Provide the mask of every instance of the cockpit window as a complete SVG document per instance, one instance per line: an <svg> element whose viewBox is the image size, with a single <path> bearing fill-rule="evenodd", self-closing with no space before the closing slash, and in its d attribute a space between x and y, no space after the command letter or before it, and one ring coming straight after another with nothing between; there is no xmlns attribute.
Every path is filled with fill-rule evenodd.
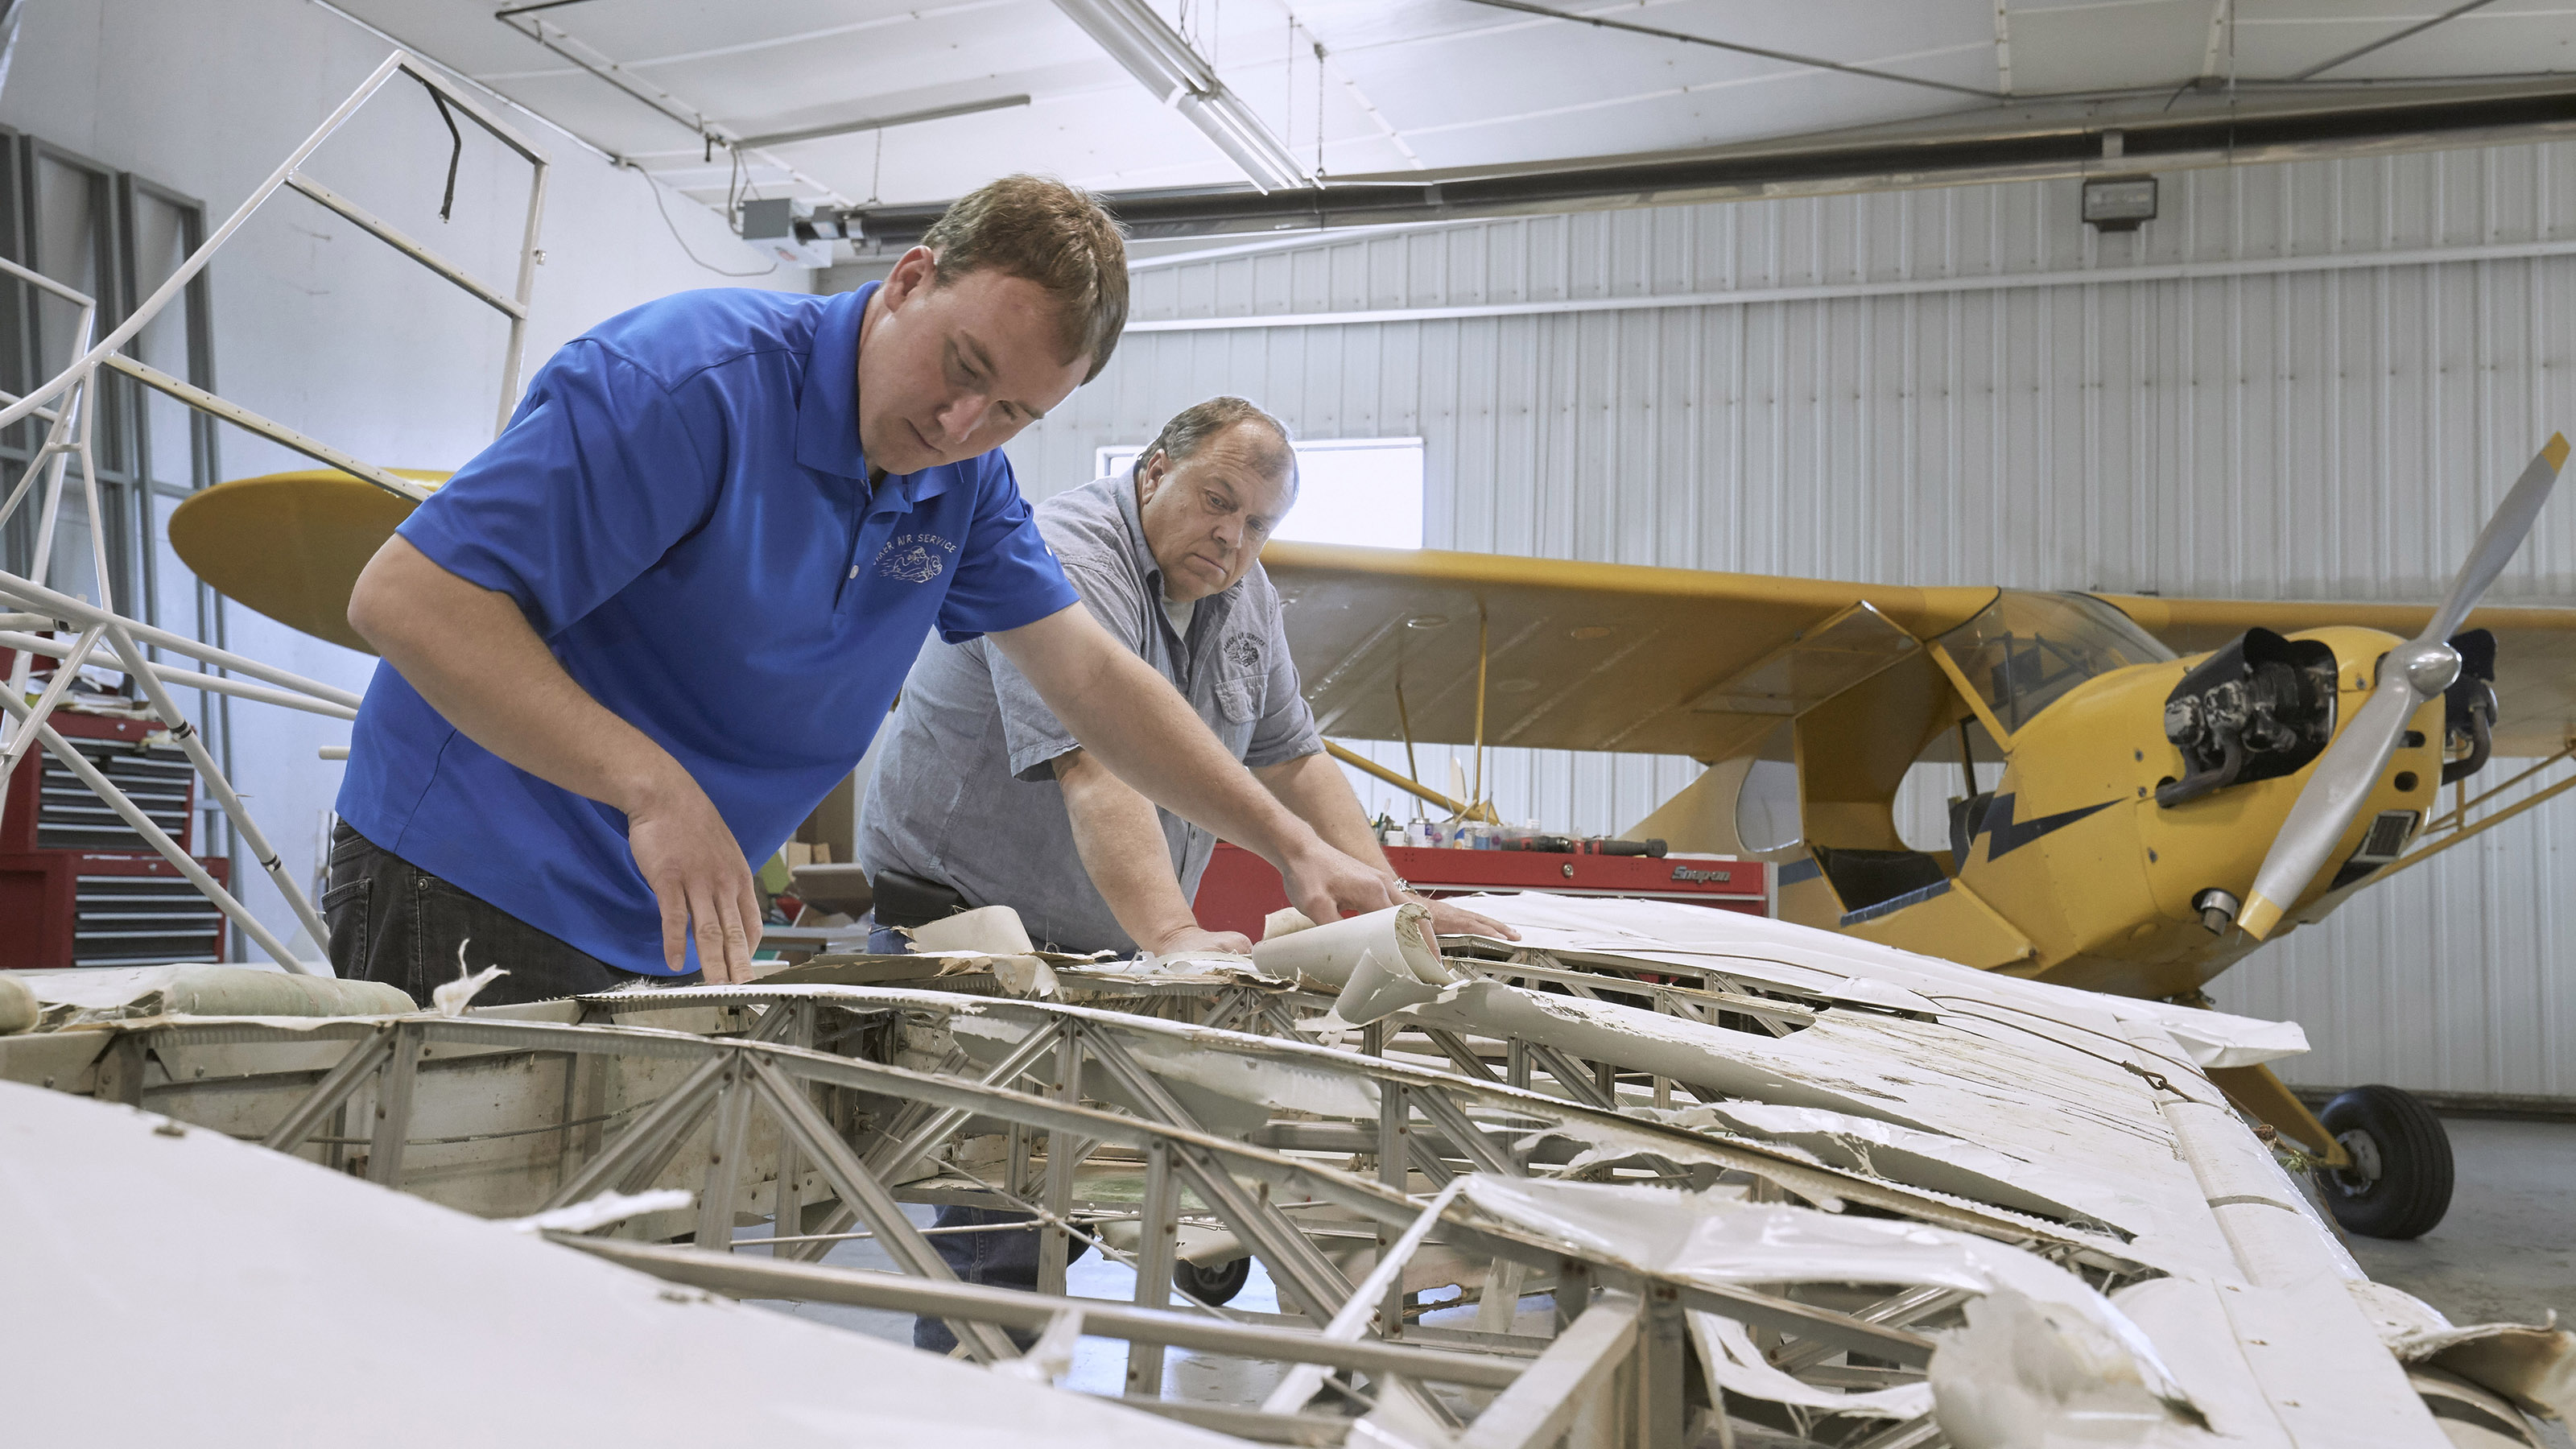
<svg viewBox="0 0 2576 1449"><path fill-rule="evenodd" d="M2003 590L1989 607L1937 640L2006 732L2016 731L2075 686L2091 678L2134 665L2173 660L2176 655L2113 606L2087 595Z"/></svg>

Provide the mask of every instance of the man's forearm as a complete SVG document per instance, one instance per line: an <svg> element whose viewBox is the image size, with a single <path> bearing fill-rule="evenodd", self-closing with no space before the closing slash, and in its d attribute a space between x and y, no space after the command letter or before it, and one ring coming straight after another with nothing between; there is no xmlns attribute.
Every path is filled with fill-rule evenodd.
<svg viewBox="0 0 2576 1449"><path fill-rule="evenodd" d="M1081 606L1075 606L1036 624L994 638L1084 748L1153 801L1284 868L1299 847L1313 844L1312 831L1268 791L1259 789L1169 683L1149 665L1115 643Z"/></svg>
<svg viewBox="0 0 2576 1449"><path fill-rule="evenodd" d="M531 775L631 814L641 802L688 779L678 763L654 741L592 699L564 670L510 598L455 577L396 535L366 568L352 597L351 623L439 714L479 745Z"/></svg>
<svg viewBox="0 0 2576 1449"><path fill-rule="evenodd" d="M1169 858L1169 849L1155 804L1129 786L1086 751L1075 751L1056 760L1055 767L1081 862L1123 931L1143 949L1157 949L1157 943L1196 925L1188 900L1183 897Z"/></svg>
<svg viewBox="0 0 2576 1449"><path fill-rule="evenodd" d="M1395 874L1385 858L1380 842L1344 772L1328 753L1317 753L1252 771L1272 794L1316 831L1328 844L1364 864L1386 870L1391 877Z"/></svg>

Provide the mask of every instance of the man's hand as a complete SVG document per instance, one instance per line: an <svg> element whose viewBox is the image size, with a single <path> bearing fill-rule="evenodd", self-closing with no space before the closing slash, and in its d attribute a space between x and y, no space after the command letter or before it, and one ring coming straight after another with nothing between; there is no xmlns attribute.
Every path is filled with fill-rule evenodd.
<svg viewBox="0 0 2576 1449"><path fill-rule="evenodd" d="M693 921L708 981L747 981L761 912L742 851L706 794L665 749L591 698L564 670L510 596L459 579L395 534L370 560L353 590L348 621L441 715L481 746L536 777L625 813L631 851L660 908L666 964L678 973Z"/></svg>
<svg viewBox="0 0 2576 1449"><path fill-rule="evenodd" d="M1211 932L1193 924L1171 930L1158 939L1139 941L1140 948L1164 957L1217 953L1242 955L1250 953L1251 942L1246 936L1235 932Z"/></svg>
<svg viewBox="0 0 2576 1449"><path fill-rule="evenodd" d="M1311 920L1322 925L1350 915L1362 915L1393 908L1402 902L1391 874L1361 863L1309 833L1309 844L1291 853L1283 877L1289 899Z"/></svg>
<svg viewBox="0 0 2576 1449"><path fill-rule="evenodd" d="M1509 940L1520 940L1517 930L1447 900L1433 899L1408 892L1404 898L1430 907L1432 928L1435 935L1472 935Z"/></svg>
<svg viewBox="0 0 2576 1449"><path fill-rule="evenodd" d="M738 842L703 791L685 776L648 794L628 811L630 849L659 906L665 962L675 974L684 970L686 942L693 933L705 981L716 984L747 982L761 930L761 910L753 879Z"/></svg>

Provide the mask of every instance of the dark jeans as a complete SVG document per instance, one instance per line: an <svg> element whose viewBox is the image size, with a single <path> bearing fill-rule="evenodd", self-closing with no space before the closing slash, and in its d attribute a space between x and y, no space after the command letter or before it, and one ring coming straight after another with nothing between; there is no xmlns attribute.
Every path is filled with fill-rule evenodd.
<svg viewBox="0 0 2576 1449"><path fill-rule="evenodd" d="M934 1235L929 1240L943 1261L964 1282L1036 1291L1041 1231L1018 1229L983 1233ZM947 1227L1028 1223L1034 1220L1024 1213L943 1205L934 1226ZM947 1323L938 1317L917 1317L912 1339L917 1348L945 1354L955 1348L957 1341ZM1036 1333L1028 1330L1011 1330L1008 1335L1024 1351L1035 1342ZM1087 1242L1077 1237L1069 1243L1068 1265L1089 1250Z"/></svg>
<svg viewBox="0 0 2576 1449"><path fill-rule="evenodd" d="M934 1235L929 1240L942 1260L964 1282L1036 1291L1040 1232L1026 1228L1006 1231ZM942 1206L933 1226L945 1228L978 1225L1012 1225L1034 1222L1030 1215L1013 1211ZM917 1316L912 1340L917 1348L945 1354L953 1350L958 1342L944 1319ZM910 954L909 939L881 926L873 931L869 949L876 954ZM1009 1336L1024 1351L1035 1342L1035 1332L1009 1329ZM1090 1246L1077 1237L1069 1243L1067 1265L1081 1258Z"/></svg>
<svg viewBox="0 0 2576 1449"><path fill-rule="evenodd" d="M474 1006L525 1003L611 990L639 979L638 974L612 967L380 848L342 821L332 833L327 887L320 904L330 936L328 958L340 978L382 981L404 989L422 1006L430 1005L432 989L458 978L461 949L472 970L498 964L507 971L474 996ZM650 978L671 984L696 984L695 973L683 978Z"/></svg>

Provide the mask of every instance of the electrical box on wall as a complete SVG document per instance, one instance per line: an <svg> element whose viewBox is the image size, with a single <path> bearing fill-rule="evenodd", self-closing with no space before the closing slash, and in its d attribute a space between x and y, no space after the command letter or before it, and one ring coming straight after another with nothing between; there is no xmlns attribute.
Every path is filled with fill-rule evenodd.
<svg viewBox="0 0 2576 1449"><path fill-rule="evenodd" d="M796 216L792 199L747 199L740 206L741 235L746 242L786 265L820 267L832 265L835 228L818 226L815 218Z"/></svg>
<svg viewBox="0 0 2576 1449"><path fill-rule="evenodd" d="M2153 176L2090 179L2082 187L2082 217L2085 222L2104 232L2132 232L2157 215L2158 179Z"/></svg>

